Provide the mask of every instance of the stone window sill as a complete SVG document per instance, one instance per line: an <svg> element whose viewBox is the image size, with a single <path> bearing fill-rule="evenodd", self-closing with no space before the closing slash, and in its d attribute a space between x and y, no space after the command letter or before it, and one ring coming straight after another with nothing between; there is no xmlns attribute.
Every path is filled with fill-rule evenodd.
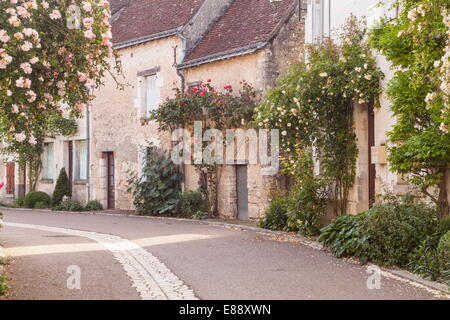
<svg viewBox="0 0 450 320"><path fill-rule="evenodd" d="M41 180L40 182L44 184L53 184L54 182L54 180L52 179L41 179Z"/></svg>

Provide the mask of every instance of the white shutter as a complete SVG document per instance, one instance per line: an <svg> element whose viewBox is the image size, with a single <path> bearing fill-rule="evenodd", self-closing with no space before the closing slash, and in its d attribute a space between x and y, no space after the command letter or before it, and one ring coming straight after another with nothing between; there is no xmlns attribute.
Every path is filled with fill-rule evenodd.
<svg viewBox="0 0 450 320"><path fill-rule="evenodd" d="M86 140L83 140L78 142L78 160L79 180L87 180L87 144Z"/></svg>
<svg viewBox="0 0 450 320"><path fill-rule="evenodd" d="M44 155L43 174L43 178L46 179L54 179L54 144L52 143L46 143L45 146Z"/></svg>
<svg viewBox="0 0 450 320"><path fill-rule="evenodd" d="M312 41L314 42L321 41L323 37L324 31L324 0L312 0Z"/></svg>
<svg viewBox="0 0 450 320"><path fill-rule="evenodd" d="M149 112L156 109L157 108L158 96L156 79L156 75L151 75L153 76L147 76L145 79L146 94L145 98L146 110L146 114L147 118L149 116Z"/></svg>

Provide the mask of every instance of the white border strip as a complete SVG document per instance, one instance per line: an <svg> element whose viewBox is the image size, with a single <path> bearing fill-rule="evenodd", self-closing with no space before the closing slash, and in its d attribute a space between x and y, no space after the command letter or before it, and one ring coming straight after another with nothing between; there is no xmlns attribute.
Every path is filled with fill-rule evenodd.
<svg viewBox="0 0 450 320"><path fill-rule="evenodd" d="M115 258L122 266L128 276L132 281L133 285L140 295L143 300L197 300L194 291L186 285L168 268L156 257L137 244L129 240L117 236L93 232L38 225L2 222L4 226L39 230L43 231L66 234L90 239L96 241L111 252Z"/></svg>

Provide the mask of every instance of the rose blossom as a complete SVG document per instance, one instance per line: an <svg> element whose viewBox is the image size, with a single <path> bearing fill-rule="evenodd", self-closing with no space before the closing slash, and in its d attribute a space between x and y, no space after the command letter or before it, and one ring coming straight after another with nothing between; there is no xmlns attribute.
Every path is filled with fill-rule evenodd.
<svg viewBox="0 0 450 320"><path fill-rule="evenodd" d="M31 63L25 62L20 65L20 68L27 74L31 74L32 72L32 68L30 64Z"/></svg>
<svg viewBox="0 0 450 320"><path fill-rule="evenodd" d="M15 136L14 136L16 140L16 141L21 142L22 142L26 139L26 135L23 133L17 133L19 134L15 134Z"/></svg>
<svg viewBox="0 0 450 320"><path fill-rule="evenodd" d="M10 39L10 38L7 33L6 30L0 30L0 41L4 43L7 43Z"/></svg>
<svg viewBox="0 0 450 320"><path fill-rule="evenodd" d="M53 20L60 19L61 17L61 12L60 14L59 10L56 10L56 9L52 11L49 15L49 17Z"/></svg>
<svg viewBox="0 0 450 320"><path fill-rule="evenodd" d="M30 88L31 86L31 80L21 77L17 80L16 81L16 86L20 88Z"/></svg>

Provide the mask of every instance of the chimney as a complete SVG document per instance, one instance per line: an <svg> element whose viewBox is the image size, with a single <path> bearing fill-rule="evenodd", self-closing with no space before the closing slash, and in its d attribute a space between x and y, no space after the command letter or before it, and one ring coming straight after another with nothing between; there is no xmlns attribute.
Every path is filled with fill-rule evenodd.
<svg viewBox="0 0 450 320"><path fill-rule="evenodd" d="M191 19L183 28L180 33L185 40L184 56L188 55L207 33L211 29L215 22L221 18L235 0L205 0L203 4L195 15Z"/></svg>

